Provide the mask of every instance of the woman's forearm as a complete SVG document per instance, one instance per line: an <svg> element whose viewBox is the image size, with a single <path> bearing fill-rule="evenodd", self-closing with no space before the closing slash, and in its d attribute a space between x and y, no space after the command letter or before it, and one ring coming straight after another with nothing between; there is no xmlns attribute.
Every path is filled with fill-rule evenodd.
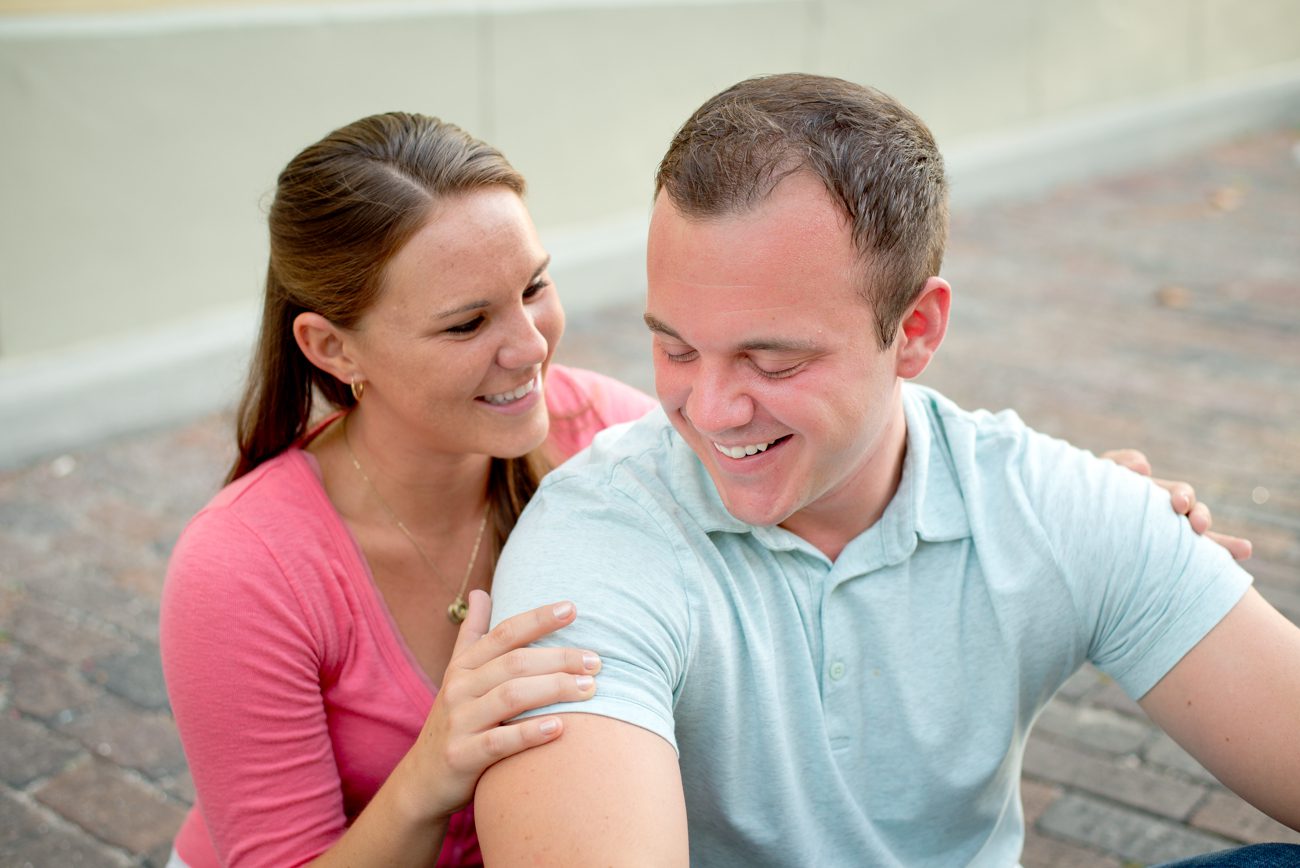
<svg viewBox="0 0 1300 868"><path fill-rule="evenodd" d="M450 814L432 812L420 794L429 784L419 780L418 763L412 755L418 748L418 744L402 760L366 807L332 847L309 864L318 868L384 866L431 866L436 863L448 826Z"/></svg>

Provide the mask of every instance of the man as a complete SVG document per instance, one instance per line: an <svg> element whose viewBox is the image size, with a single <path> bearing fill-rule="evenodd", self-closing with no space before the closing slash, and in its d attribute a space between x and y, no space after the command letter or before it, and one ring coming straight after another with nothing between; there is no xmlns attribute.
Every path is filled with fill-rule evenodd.
<svg viewBox="0 0 1300 868"><path fill-rule="evenodd" d="M489 864L746 865L1012 865L1024 838L1018 787L1024 739L1038 711L1086 659L1112 675L1156 721L1230 787L1281 821L1300 827L1300 632L1261 599L1229 556L1173 516L1166 496L1135 475L1025 428L1015 416L964 412L934 392L903 383L923 372L945 335L951 289L938 275L946 235L946 189L940 157L923 123L877 91L833 79L792 75L744 81L707 102L679 132L660 166L648 248L647 324L653 333L659 412L609 435L546 480L504 552L494 587L499 618L552 599L572 598L582 614L558 641L597 650L604 660L596 697L565 715L565 738L493 766L480 782L476 804L480 835Z"/></svg>

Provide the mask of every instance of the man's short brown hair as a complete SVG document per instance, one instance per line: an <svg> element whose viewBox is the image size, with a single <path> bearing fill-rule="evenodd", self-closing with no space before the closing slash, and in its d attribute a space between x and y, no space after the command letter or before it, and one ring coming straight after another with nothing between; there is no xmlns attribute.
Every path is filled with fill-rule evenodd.
<svg viewBox="0 0 1300 868"><path fill-rule="evenodd" d="M803 170L818 176L848 218L854 244L866 267L863 295L873 306L879 346L889 347L906 310L929 277L939 273L947 234L947 188L941 155L927 126L904 106L878 90L839 79L805 74L786 74L746 79L706 101L678 131L656 173L656 195L662 189L684 216L707 218L742 213L761 203L783 177Z"/></svg>

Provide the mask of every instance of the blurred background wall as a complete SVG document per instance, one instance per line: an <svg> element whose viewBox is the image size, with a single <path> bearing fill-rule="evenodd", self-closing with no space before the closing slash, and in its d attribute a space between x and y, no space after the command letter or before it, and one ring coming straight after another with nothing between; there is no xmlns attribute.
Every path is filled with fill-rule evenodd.
<svg viewBox="0 0 1300 868"><path fill-rule="evenodd" d="M580 310L639 289L653 168L677 125L706 97L744 76L793 70L827 73L875 85L901 99L930 123L949 159L956 203L1027 193L1074 177L1131 166L1282 119L1300 120L1300 0L529 0L407 0L262 3L240 0L0 0L0 467L96 438L176 420L231 403L238 390L256 319L265 260L264 213L278 171L296 151L339 125L371 112L399 109L442 115L498 146L530 180L529 206L555 261L553 272L569 307Z"/></svg>

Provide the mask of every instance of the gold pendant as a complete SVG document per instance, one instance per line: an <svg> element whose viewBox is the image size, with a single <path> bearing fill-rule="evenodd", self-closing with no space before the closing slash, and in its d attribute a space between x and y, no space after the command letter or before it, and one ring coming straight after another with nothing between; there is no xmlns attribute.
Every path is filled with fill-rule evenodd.
<svg viewBox="0 0 1300 868"><path fill-rule="evenodd" d="M449 605L447 611L448 617L451 622L458 625L464 621L468 612L468 603L461 597L459 597Z"/></svg>

